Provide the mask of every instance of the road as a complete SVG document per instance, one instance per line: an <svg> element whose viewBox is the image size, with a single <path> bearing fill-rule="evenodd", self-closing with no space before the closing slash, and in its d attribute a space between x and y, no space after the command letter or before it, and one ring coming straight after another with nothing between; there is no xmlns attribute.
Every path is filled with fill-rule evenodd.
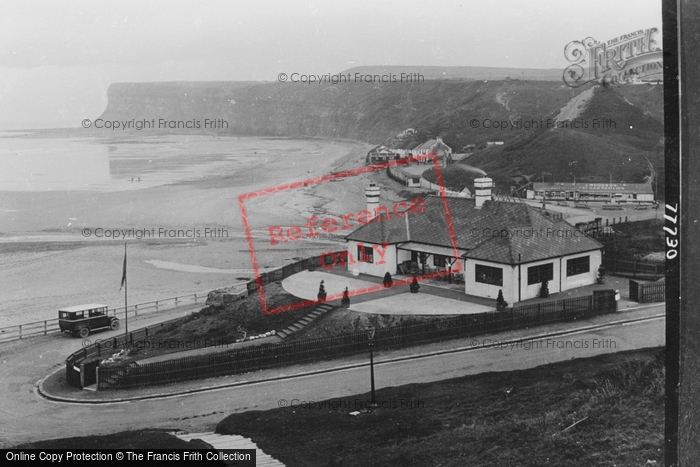
<svg viewBox="0 0 700 467"><path fill-rule="evenodd" d="M24 442L63 437L105 434L134 429L161 428L194 432L212 431L218 422L231 413L253 410L266 410L278 407L279 399L317 401L369 392L368 368L364 367L222 389L188 395L140 401L99 405L78 405L47 401L35 393L36 382L64 364L64 358L75 349L77 340L55 336L0 345L0 447L8 447ZM575 348L562 349L545 345L535 346L529 349L492 347L382 364L382 354L376 356L376 388L435 381L488 371L506 371L530 368L544 364L607 353L664 345L664 318L581 332L567 337L559 336L556 341L577 343ZM152 324L159 316L139 320L138 326ZM663 313L665 305L659 304L657 312ZM587 342L585 349L580 342Z"/></svg>

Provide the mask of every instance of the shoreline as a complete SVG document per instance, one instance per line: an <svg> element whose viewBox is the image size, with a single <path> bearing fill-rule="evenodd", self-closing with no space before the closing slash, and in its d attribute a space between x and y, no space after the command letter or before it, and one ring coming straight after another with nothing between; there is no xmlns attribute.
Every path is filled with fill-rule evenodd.
<svg viewBox="0 0 700 467"><path fill-rule="evenodd" d="M307 146L299 143L291 154L281 146L273 161L261 167L247 166L234 173L136 190L116 192L69 191L65 192L3 192L2 209L11 208L11 212L0 212L0 278L7 291L0 306L0 327L55 318L58 307L99 301L115 307L123 304L123 291L119 291L125 243L123 239L82 237L83 228L158 228L190 230L224 229L228 235L221 237L126 239L128 246L129 303L139 303L181 294L227 287L239 277L252 277L250 252L240 218L237 194L328 174L340 167L363 167L367 144L314 140ZM299 242L272 247L265 243L266 225L295 224L316 212L339 215L364 205L364 178L343 181L343 196L338 193L339 183L329 183L283 193L247 204L258 264L261 270L277 267L302 258L338 248L333 242Z"/></svg>

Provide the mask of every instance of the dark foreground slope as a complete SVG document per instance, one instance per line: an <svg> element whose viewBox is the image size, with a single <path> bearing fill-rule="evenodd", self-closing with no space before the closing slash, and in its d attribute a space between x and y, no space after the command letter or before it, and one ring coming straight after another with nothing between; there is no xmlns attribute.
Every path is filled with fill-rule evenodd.
<svg viewBox="0 0 700 467"><path fill-rule="evenodd" d="M350 412L363 409L369 402L369 393L315 402L290 401L295 406L265 411L252 411L230 415L217 426L217 433L241 435L252 438L261 449L288 465L311 467L351 466L471 466L626 466L657 465L663 458L664 398L664 353L658 349L610 354L547 365L528 370L482 374L431 383L384 388L376 391L376 398L383 406L375 411L352 416Z"/></svg>

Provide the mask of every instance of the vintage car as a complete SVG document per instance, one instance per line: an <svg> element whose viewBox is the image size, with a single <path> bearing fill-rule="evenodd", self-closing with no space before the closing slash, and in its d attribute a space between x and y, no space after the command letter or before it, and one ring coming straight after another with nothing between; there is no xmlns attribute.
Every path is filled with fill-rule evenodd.
<svg viewBox="0 0 700 467"><path fill-rule="evenodd" d="M107 315L108 306L101 304L87 304L63 308L59 309L59 325L61 332L67 332L74 336L87 337L91 331L109 328L116 331L119 327L119 321L116 317Z"/></svg>

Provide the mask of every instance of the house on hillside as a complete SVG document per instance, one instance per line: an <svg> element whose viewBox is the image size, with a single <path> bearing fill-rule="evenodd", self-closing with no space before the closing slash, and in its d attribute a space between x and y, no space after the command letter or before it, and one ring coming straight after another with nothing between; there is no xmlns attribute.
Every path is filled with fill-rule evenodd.
<svg viewBox="0 0 700 467"><path fill-rule="evenodd" d="M399 153L383 145L379 145L369 151L366 157L366 164L371 165L389 161L403 157Z"/></svg>
<svg viewBox="0 0 700 467"><path fill-rule="evenodd" d="M385 273L395 274L407 263L423 272L442 270L453 271L458 268L464 273L464 290L466 294L495 299L501 289L506 302L513 303L537 297L543 281L547 281L550 294L595 283L602 258L602 245L563 220L553 220L543 212L524 203L492 201L491 196L491 178L476 179L476 198L449 197L447 202L454 233L454 244L448 228L447 217L440 197L432 196L406 206L404 211L385 214L358 228L346 237L348 255L358 261L349 261L347 269L382 278Z"/></svg>
<svg viewBox="0 0 700 467"><path fill-rule="evenodd" d="M411 155L416 156L425 156L421 162L432 162L432 159L426 156L429 154L435 153L437 155L438 161L441 167L445 167L452 163L452 149L444 143L440 137L434 138L414 147L411 151Z"/></svg>

